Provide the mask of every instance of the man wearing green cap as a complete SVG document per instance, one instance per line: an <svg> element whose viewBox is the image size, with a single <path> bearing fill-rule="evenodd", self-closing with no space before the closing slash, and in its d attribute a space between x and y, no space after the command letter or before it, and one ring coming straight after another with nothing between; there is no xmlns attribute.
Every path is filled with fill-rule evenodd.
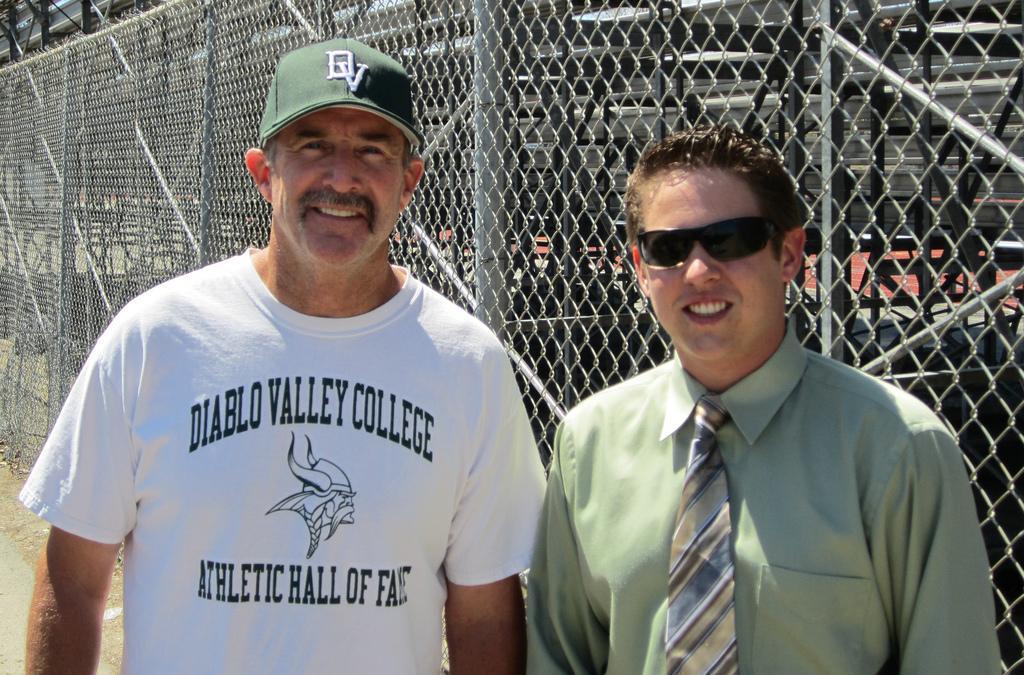
<svg viewBox="0 0 1024 675"><path fill-rule="evenodd" d="M29 672L74 672L95 668L104 606L119 546L125 544L125 673L301 672L384 673L437 672L441 657L441 609L445 610L452 672L517 672L524 667L523 605L517 575L529 562L544 480L527 416L505 352L487 328L389 261L390 237L425 168L414 150L424 141L413 120L409 77L397 62L357 41L340 39L305 47L283 56L271 85L260 130L260 147L247 151L245 164L273 213L268 245L165 283L133 300L112 322L87 360L20 498L53 526L38 571L29 628Z"/></svg>

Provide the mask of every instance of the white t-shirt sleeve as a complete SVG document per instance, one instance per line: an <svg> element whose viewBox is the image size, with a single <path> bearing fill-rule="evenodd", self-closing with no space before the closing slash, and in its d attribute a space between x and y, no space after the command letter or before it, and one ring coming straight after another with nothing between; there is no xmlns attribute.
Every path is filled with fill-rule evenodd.
<svg viewBox="0 0 1024 675"><path fill-rule="evenodd" d="M544 475L537 448L520 393L504 351L487 354L484 366L485 400L480 403L481 416L477 443L464 488L458 502L450 533L445 563L446 576L451 582L461 585L478 585L494 582L518 573L529 566L544 490Z"/></svg>
<svg viewBox="0 0 1024 675"><path fill-rule="evenodd" d="M84 538L103 543L120 543L134 526L136 510L133 487L133 469L131 432L124 395L124 343L113 324L97 343L76 380L37 461L19 496L26 507L58 528Z"/></svg>

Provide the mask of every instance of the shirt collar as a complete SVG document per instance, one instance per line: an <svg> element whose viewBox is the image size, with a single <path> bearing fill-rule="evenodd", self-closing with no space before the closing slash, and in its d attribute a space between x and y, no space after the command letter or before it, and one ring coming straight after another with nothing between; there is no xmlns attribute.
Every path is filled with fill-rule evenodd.
<svg viewBox="0 0 1024 675"><path fill-rule="evenodd" d="M806 367L806 354L791 326L776 352L759 368L721 394L722 399L731 417L748 443L752 446L798 383ZM685 371L676 357L669 375L664 418L659 438L663 440L677 431L690 417L698 399L708 390Z"/></svg>

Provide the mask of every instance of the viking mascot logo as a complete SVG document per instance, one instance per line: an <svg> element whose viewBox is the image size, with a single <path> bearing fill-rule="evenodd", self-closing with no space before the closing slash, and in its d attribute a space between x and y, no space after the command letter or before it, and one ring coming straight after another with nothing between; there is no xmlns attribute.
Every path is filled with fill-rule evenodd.
<svg viewBox="0 0 1024 675"><path fill-rule="evenodd" d="M304 519L310 534L310 542L306 558L310 558L317 548L322 535L326 532L325 540L330 538L341 524L352 524L354 510L353 493L348 477L340 467L323 458L317 459L313 453L310 440L307 435L306 467L296 460L294 452L295 436L293 432L287 458L290 470L303 485L302 490L283 499L267 511L267 515L276 511L294 511Z"/></svg>

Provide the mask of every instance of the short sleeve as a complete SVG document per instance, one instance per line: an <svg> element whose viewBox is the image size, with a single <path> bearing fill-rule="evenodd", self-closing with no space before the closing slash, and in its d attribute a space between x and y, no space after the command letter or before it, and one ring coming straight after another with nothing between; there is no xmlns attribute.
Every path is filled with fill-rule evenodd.
<svg viewBox="0 0 1024 675"><path fill-rule="evenodd" d="M529 565L543 494L544 477L539 455L520 392L504 351L499 348L485 357L491 363L485 364L484 381L490 383L481 404L482 417L465 484L458 501L451 528L445 560L445 572L451 582L462 585L479 585L493 582L518 573Z"/></svg>
<svg viewBox="0 0 1024 675"><path fill-rule="evenodd" d="M113 326L101 337L77 378L19 497L26 507L58 528L87 539L108 544L120 543L135 525L136 511L133 486L132 436L124 396L124 343Z"/></svg>

